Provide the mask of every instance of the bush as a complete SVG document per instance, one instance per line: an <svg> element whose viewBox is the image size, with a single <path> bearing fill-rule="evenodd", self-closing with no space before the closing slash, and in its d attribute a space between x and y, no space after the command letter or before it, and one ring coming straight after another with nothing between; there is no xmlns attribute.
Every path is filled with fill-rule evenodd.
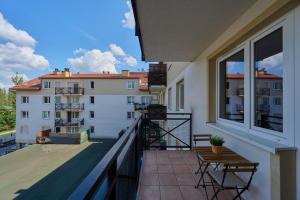
<svg viewBox="0 0 300 200"><path fill-rule="evenodd" d="M210 143L215 146L222 146L224 142L225 142L223 138L216 135L217 136L212 136L210 139Z"/></svg>

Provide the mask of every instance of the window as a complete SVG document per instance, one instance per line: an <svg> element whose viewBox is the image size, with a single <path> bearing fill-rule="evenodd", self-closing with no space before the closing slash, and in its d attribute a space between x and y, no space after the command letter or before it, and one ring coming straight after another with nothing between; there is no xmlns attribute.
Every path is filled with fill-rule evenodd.
<svg viewBox="0 0 300 200"><path fill-rule="evenodd" d="M23 104L28 103L29 103L29 97L27 96L21 96L21 103L25 103Z"/></svg>
<svg viewBox="0 0 300 200"><path fill-rule="evenodd" d="M59 119L60 117L61 119L61 112L57 111L56 113L55 111L55 118Z"/></svg>
<svg viewBox="0 0 300 200"><path fill-rule="evenodd" d="M60 127L56 127L55 129L56 133L60 133L61 132L61 128Z"/></svg>
<svg viewBox="0 0 300 200"><path fill-rule="evenodd" d="M90 104L94 104L95 100L95 97L94 96L90 96Z"/></svg>
<svg viewBox="0 0 300 200"><path fill-rule="evenodd" d="M127 96L127 104L134 104L135 100L134 101L134 96Z"/></svg>
<svg viewBox="0 0 300 200"><path fill-rule="evenodd" d="M70 104L74 104L72 103L76 104L79 103L79 97L77 96L69 96L67 98L67 102Z"/></svg>
<svg viewBox="0 0 300 200"><path fill-rule="evenodd" d="M279 28L268 35L258 40L254 44L254 89L255 97L254 101L255 107L254 126L258 127L272 130L282 132L283 128L283 110L282 103L283 93L281 89L283 81L283 72L284 68L283 61L283 37L282 28ZM274 93L269 91L273 88L277 90L276 93L276 97L273 98L273 105L276 105L276 109L267 102L266 102L261 99L274 95ZM268 82L271 84L262 84Z"/></svg>
<svg viewBox="0 0 300 200"><path fill-rule="evenodd" d="M281 97L274 97L273 100L273 105L281 106L282 104Z"/></svg>
<svg viewBox="0 0 300 200"><path fill-rule="evenodd" d="M50 96L43 96L43 103L48 104L50 103Z"/></svg>
<svg viewBox="0 0 300 200"><path fill-rule="evenodd" d="M183 110L184 108L184 80L179 81L176 85L176 110Z"/></svg>
<svg viewBox="0 0 300 200"><path fill-rule="evenodd" d="M55 96L55 103L59 104L60 102L61 104L61 96Z"/></svg>
<svg viewBox="0 0 300 200"><path fill-rule="evenodd" d="M67 133L72 134L80 133L79 132L79 127L67 127L66 131L67 129Z"/></svg>
<svg viewBox="0 0 300 200"><path fill-rule="evenodd" d="M24 119L29 117L29 112L27 111L21 111L21 118L23 118Z"/></svg>
<svg viewBox="0 0 300 200"><path fill-rule="evenodd" d="M223 119L229 120L242 123L244 122L244 80L244 50L239 50L239 51L229 56L222 60L219 64L219 117Z"/></svg>
<svg viewBox="0 0 300 200"><path fill-rule="evenodd" d="M134 112L127 112L127 119L129 120L130 119L134 119Z"/></svg>
<svg viewBox="0 0 300 200"><path fill-rule="evenodd" d="M90 88L93 89L94 89L94 81L91 81L90 84Z"/></svg>
<svg viewBox="0 0 300 200"><path fill-rule="evenodd" d="M80 118L79 117L79 112L71 112L71 118L76 119Z"/></svg>
<svg viewBox="0 0 300 200"><path fill-rule="evenodd" d="M94 133L95 131L95 127L94 126L90 126L90 133Z"/></svg>
<svg viewBox="0 0 300 200"><path fill-rule="evenodd" d="M144 105L148 105L150 102L150 97L148 96L141 96L141 104Z"/></svg>
<svg viewBox="0 0 300 200"><path fill-rule="evenodd" d="M42 111L42 118L45 119L49 119L50 117L50 111Z"/></svg>
<svg viewBox="0 0 300 200"><path fill-rule="evenodd" d="M127 82L127 88L130 89L134 89L135 87L135 81L133 80L131 80Z"/></svg>
<svg viewBox="0 0 300 200"><path fill-rule="evenodd" d="M56 81L55 83L55 87L58 88L60 87L60 82Z"/></svg>
<svg viewBox="0 0 300 200"><path fill-rule="evenodd" d="M20 133L23 134L28 134L29 130L28 125L21 125L20 128Z"/></svg>
<svg viewBox="0 0 300 200"><path fill-rule="evenodd" d="M90 111L90 118L94 118L94 111Z"/></svg>
<svg viewBox="0 0 300 200"><path fill-rule="evenodd" d="M172 88L169 88L168 91L168 109L172 109Z"/></svg>
<svg viewBox="0 0 300 200"><path fill-rule="evenodd" d="M51 81L44 81L43 84L43 88L45 89L49 89L51 87L50 82Z"/></svg>

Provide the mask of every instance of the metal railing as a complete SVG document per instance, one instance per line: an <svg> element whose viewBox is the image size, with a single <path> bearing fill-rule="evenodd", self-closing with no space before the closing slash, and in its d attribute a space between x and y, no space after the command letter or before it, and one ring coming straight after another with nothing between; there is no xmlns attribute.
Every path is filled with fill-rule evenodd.
<svg viewBox="0 0 300 200"><path fill-rule="evenodd" d="M55 106L55 110L84 110L84 103L56 103Z"/></svg>
<svg viewBox="0 0 300 200"><path fill-rule="evenodd" d="M84 93L84 88L76 87L56 87L55 90L55 94L59 94L74 95L83 95Z"/></svg>
<svg viewBox="0 0 300 200"><path fill-rule="evenodd" d="M270 96L270 88L259 88L256 92L257 95L264 96Z"/></svg>
<svg viewBox="0 0 300 200"><path fill-rule="evenodd" d="M55 126L75 126L79 127L83 125L84 125L84 119L73 119L69 120L65 119L56 119L55 122Z"/></svg>
<svg viewBox="0 0 300 200"><path fill-rule="evenodd" d="M119 139L87 176L70 196L68 200L89 199L136 199L139 177L142 159L142 150L143 150L141 134L142 118L138 117L134 122Z"/></svg>

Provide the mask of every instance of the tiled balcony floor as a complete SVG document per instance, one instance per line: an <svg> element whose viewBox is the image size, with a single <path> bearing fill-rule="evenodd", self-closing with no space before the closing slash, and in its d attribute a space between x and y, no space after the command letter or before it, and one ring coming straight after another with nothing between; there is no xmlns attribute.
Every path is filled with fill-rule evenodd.
<svg viewBox="0 0 300 200"><path fill-rule="evenodd" d="M205 192L204 188L200 187L196 190L195 186L200 176L198 173L196 176L195 172L198 168L198 164L196 156L193 151L144 151L144 159L140 181L139 199L142 200L200 200L206 200ZM232 194L225 192L220 192L218 196L218 200L227 200L232 199ZM209 187L208 192L209 197L212 197L214 191Z"/></svg>

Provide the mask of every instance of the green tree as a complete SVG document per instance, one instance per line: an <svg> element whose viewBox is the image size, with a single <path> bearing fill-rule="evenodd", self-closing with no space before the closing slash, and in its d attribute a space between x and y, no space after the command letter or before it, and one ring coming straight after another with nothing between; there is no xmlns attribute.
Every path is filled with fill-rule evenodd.
<svg viewBox="0 0 300 200"><path fill-rule="evenodd" d="M8 105L14 107L12 108L16 109L16 96L15 91L13 91L9 90L7 100L8 98ZM24 81L23 76L22 76L17 73L16 72L15 76L13 76L12 75L11 80L14 85L19 85L24 83Z"/></svg>

